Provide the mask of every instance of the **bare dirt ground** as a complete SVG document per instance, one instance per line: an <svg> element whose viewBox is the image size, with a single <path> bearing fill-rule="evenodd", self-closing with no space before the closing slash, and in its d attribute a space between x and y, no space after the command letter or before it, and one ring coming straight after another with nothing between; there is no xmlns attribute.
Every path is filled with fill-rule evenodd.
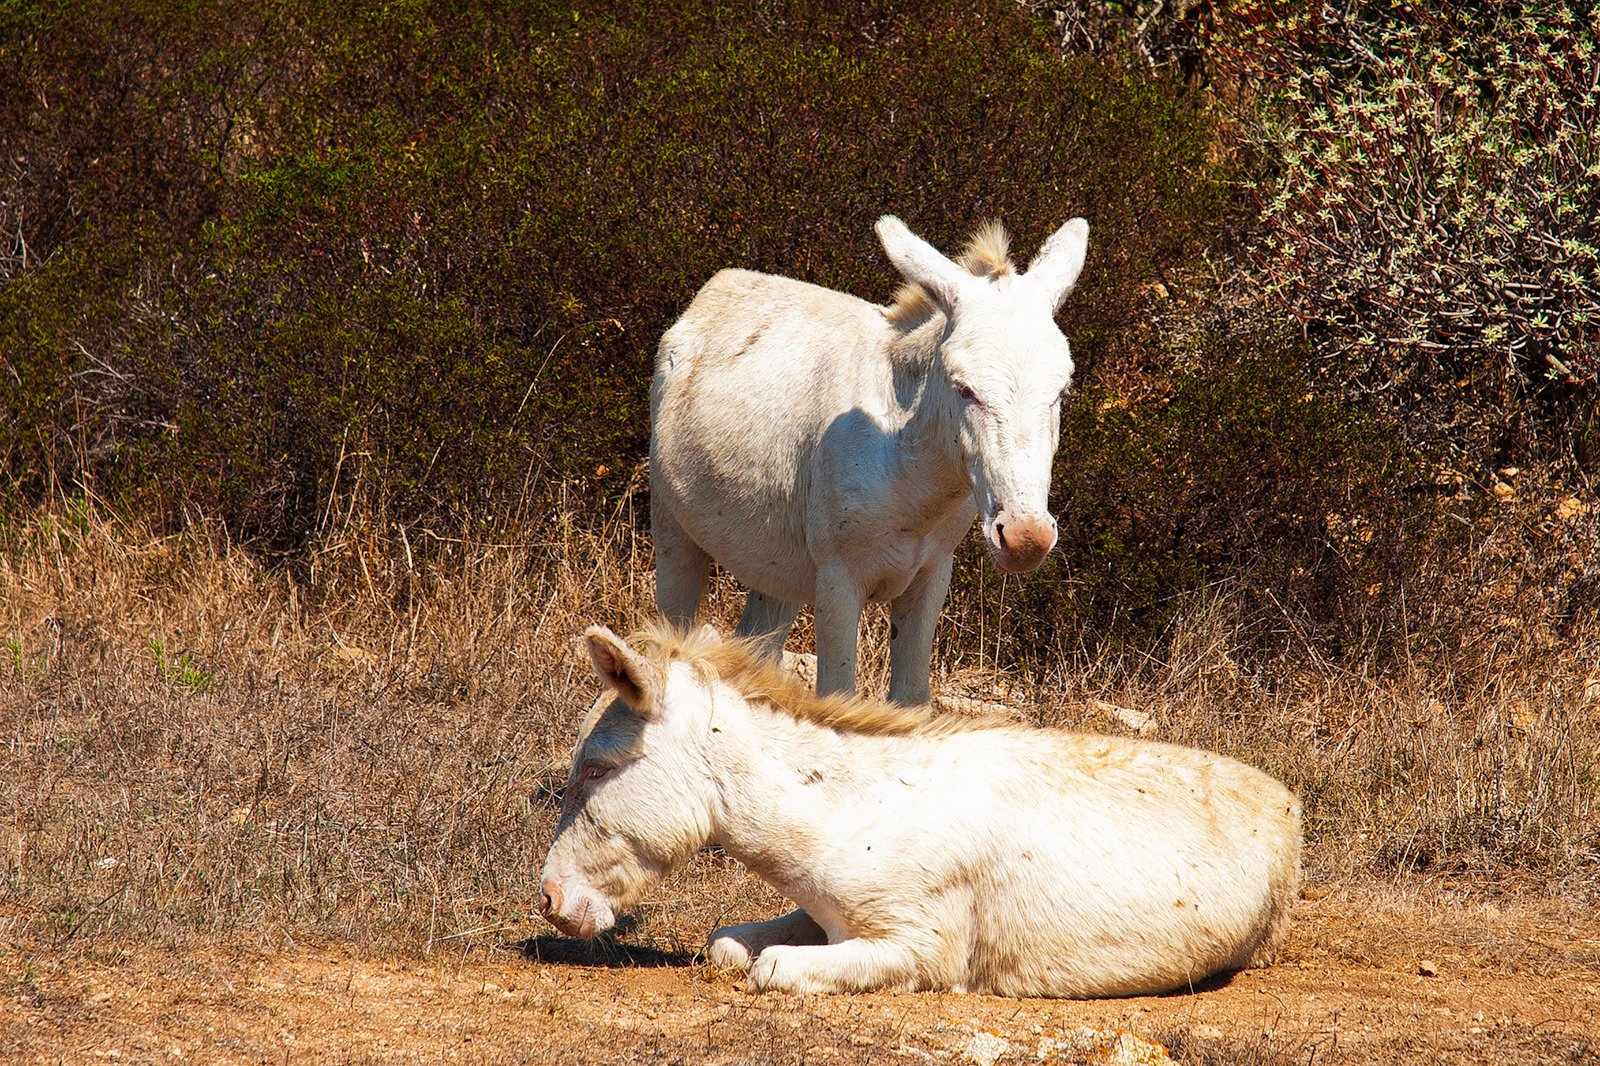
<svg viewBox="0 0 1600 1066"><path fill-rule="evenodd" d="M1571 903L1506 895L1476 900L1433 884L1422 890L1370 885L1313 888L1299 903L1284 957L1273 969L1244 972L1193 993L1089 1002L1022 1000L948 994L800 997L745 994L733 975L704 966L694 956L621 942L598 949L544 934L420 958L366 958L342 943L297 943L270 950L210 938L176 948L134 944L116 951L0 959L0 1061L20 1063L538 1062L829 1063L946 1062L1160 1062L1159 1042L1181 1063L1600 1063L1600 918ZM1143 1039L1114 1044L1117 1029Z"/></svg>

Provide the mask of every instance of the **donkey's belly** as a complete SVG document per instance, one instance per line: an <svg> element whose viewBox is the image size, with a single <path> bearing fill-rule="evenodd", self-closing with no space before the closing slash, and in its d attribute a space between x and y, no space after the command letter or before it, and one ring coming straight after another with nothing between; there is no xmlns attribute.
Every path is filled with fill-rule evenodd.
<svg viewBox="0 0 1600 1066"><path fill-rule="evenodd" d="M815 603L818 571L843 569L861 600L891 601L931 566L945 559L970 526L974 509L969 496L939 497L922 484L904 485L890 433L880 422L852 408L848 416L826 415L828 404L788 412L786 425L753 383L741 390L703 380L693 396L669 385L661 399L652 444L652 491L696 544L748 588L792 603Z"/></svg>
<svg viewBox="0 0 1600 1066"><path fill-rule="evenodd" d="M935 520L916 516L927 529L910 532L904 527L914 521L888 507L863 507L852 513L817 522L809 512L810 500L786 489L801 486L801 479L790 477L761 478L756 462L722 470L711 464L674 463L679 457L664 449L658 456L656 489L690 538L746 587L792 603L814 603L819 562L831 561L844 568L863 601L890 602L900 596L922 573L947 560L974 520L970 499L963 499Z"/></svg>
<svg viewBox="0 0 1600 1066"><path fill-rule="evenodd" d="M675 517L694 542L746 587L789 602L810 603L815 599L816 566L806 546L803 511L779 495L727 494L716 479L690 479L671 485L668 503Z"/></svg>
<svg viewBox="0 0 1600 1066"><path fill-rule="evenodd" d="M815 602L815 567L807 556L788 566L779 560L766 557L730 563L726 554L719 556L713 551L713 557L741 583L748 588L791 603L810 604Z"/></svg>

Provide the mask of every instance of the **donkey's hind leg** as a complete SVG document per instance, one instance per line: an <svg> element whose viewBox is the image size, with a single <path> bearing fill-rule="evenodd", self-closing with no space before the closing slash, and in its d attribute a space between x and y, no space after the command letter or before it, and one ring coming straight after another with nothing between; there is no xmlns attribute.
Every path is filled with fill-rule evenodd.
<svg viewBox="0 0 1600 1066"><path fill-rule="evenodd" d="M651 530L655 556L657 609L661 616L670 623L686 626L692 624L695 618L711 557L689 536L663 501L653 496L651 511Z"/></svg>
<svg viewBox="0 0 1600 1066"><path fill-rule="evenodd" d="M781 659L784 641L800 606L751 589L748 595L735 630L735 636L754 640L765 654L775 662Z"/></svg>
<svg viewBox="0 0 1600 1066"><path fill-rule="evenodd" d="M748 970L752 960L767 948L775 944L796 945L817 945L827 943L826 933L802 908L778 918L767 921L744 923L722 927L713 931L708 939L706 950L707 959L712 965L728 969Z"/></svg>

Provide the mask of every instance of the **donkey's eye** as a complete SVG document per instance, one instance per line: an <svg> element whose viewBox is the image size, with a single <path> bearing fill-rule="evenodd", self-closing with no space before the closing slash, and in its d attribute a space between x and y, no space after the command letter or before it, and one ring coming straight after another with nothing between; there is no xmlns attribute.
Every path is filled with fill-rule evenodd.
<svg viewBox="0 0 1600 1066"><path fill-rule="evenodd" d="M586 763L581 767L578 777L579 784L590 783L604 778L611 772L612 767L596 763Z"/></svg>
<svg viewBox="0 0 1600 1066"><path fill-rule="evenodd" d="M974 390L964 382L956 381L952 383L955 390L958 395L964 402L974 404L981 407L982 404Z"/></svg>

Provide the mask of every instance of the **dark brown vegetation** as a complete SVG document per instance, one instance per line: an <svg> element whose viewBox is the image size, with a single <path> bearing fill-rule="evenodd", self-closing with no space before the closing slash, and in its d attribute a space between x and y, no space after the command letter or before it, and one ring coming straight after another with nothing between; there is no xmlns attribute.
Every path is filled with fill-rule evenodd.
<svg viewBox="0 0 1600 1066"><path fill-rule="evenodd" d="M984 217L1004 217L1024 241L1037 241L1072 213L1090 214L1104 237L1077 309L1079 347L1094 354L1133 318L1124 291L1207 242L1222 192L1206 155L1211 134L1191 104L1115 66L1088 59L1063 65L1021 15L986 3L870 8L799 5L747 10L688 6L415 5L361 17L324 5L221 5L211 13L136 3L105 20L94 6L9 15L3 134L14 177L4 204L6 233L17 233L0 312L0 345L14 371L3 384L16 403L0 434L13 488L29 493L82 478L169 514L194 505L252 539L291 549L328 523L327 497L374 485L388 518L408 524L483 512L521 497L527 484L582 477L604 491L628 484L647 432L645 389L655 338L716 268L741 263L887 299L899 282L875 246L871 222L893 209L948 246Z"/></svg>
<svg viewBox="0 0 1600 1066"><path fill-rule="evenodd" d="M1086 55L1056 56L1046 22L988 4L603 8L417 5L374 11L314 5L131 4L107 16L94 6L10 7L0 19L0 244L0 489L11 506L90 493L174 530L198 514L292 566L349 526L426 555L437 529L515 530L535 516L516 508L563 485L613 504L637 483L646 422L644 391L654 339L706 277L728 263L770 269L883 299L896 283L870 235L874 216L893 209L948 246L984 217L1003 217L1026 245L1073 212L1094 220L1093 254L1066 321L1083 369L1057 472L1064 551L1018 594L1065 648L1110 637L1148 644L1188 594L1222 581L1250 606L1242 636L1276 654L1296 631L1336 659L1407 655L1418 601L1451 611L1476 585L1419 583L1419 559L1472 556L1474 527L1498 524L1500 469L1521 468L1550 505L1587 500L1589 246L1582 11L1555 28L1577 57L1505 104L1482 92L1427 112L1483 135L1435 143L1425 176L1460 216L1488 153L1524 161L1494 197L1499 220L1476 245L1402 223L1410 173L1330 156L1344 114L1355 138L1391 136L1366 123L1381 96L1385 127L1410 121L1394 79L1351 58L1416 38L1455 57L1451 77L1513 78L1496 22L1467 13L1446 23L1352 6L1333 20L1239 5L1063 5L1061 17L1101 42ZM1275 93L1322 66L1351 74L1351 96L1319 125L1278 120L1307 101ZM1542 571L1540 595L1592 612L1596 574L1573 554ZM1521 297L1485 319L1458 312L1504 272ZM1362 188L1362 207L1319 204L1312 179ZM1458 279L1428 299L1384 303L1381 284L1425 292L1434 273ZM1524 120L1531 93L1549 107L1574 98L1553 125ZM999 647L1001 660L1032 669L1032 640ZM1534 34L1543 8L1528 8L1514 25ZM1393 160L1392 138L1362 150Z"/></svg>

